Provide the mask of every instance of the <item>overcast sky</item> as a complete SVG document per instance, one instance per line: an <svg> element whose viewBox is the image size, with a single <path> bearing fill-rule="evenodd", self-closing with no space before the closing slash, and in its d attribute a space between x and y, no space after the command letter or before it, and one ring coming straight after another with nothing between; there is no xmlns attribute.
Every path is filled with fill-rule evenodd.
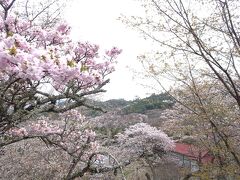
<svg viewBox="0 0 240 180"><path fill-rule="evenodd" d="M73 0L73 3L66 9L65 16L66 20L72 25L73 29L72 31L73 37L85 41L89 41L96 44L99 44L101 48L106 49L116 46L124 50L118 59L118 63L116 67L116 71L110 76L111 80L110 84L106 86L107 92L102 98L106 100L114 98L134 99L136 96L143 97L147 94L151 93L151 91L146 89L139 85L140 81L133 81L133 73L129 68L137 68L141 65L136 60L138 55L146 51L151 50L151 44L146 42L138 33L138 32L126 27L121 21L117 20L122 14L129 16L143 14L143 11L137 1L131 0Z"/></svg>

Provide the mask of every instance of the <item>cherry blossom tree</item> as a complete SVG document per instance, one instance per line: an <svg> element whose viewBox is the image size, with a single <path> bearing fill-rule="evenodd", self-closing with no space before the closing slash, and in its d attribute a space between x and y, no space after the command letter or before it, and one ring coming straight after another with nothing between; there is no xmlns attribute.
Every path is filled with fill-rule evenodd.
<svg viewBox="0 0 240 180"><path fill-rule="evenodd" d="M55 179L63 178L68 179L73 179L77 177L82 176L89 170L87 164L90 163L91 159L97 152L99 146L95 139L96 135L87 125L87 121L85 121L83 116L76 110L72 110L59 114L58 116L50 120L49 117L40 117L37 121L35 120L21 128L17 128L15 127L9 130L5 138L11 139L11 144L7 146L5 145L3 149L3 155L1 159L2 178L10 179L18 177L29 179L37 176L48 179L51 177ZM12 143L13 138L18 143ZM10 162L9 157L14 157ZM12 167L9 172L8 167Z"/></svg>
<svg viewBox="0 0 240 180"><path fill-rule="evenodd" d="M124 132L117 134L117 142L120 143L118 147L121 150L116 152L120 153L115 157L123 157L120 159L125 159L129 161L143 161L151 169L151 173L154 179L158 179L155 171L155 167L161 166L165 163L170 161L168 154L174 147L174 141L163 132L160 130L145 123L137 123L126 128Z"/></svg>
<svg viewBox="0 0 240 180"><path fill-rule="evenodd" d="M75 43L69 38L70 28L67 24L60 24L53 28L44 29L36 25L33 26L31 22L23 21L15 17L9 12L15 1L2 1L1 5L3 9L3 14L1 20L1 69L0 73L1 93L0 105L1 113L1 122L0 126L1 134L4 134L12 128L25 121L44 112L53 112L57 113L64 112L83 105L90 106L86 102L85 96L105 91L101 88L110 81L104 78L114 70L113 64L115 59L121 50L114 48L112 50L106 51L106 55L100 61L100 56L98 53L99 47L93 44L82 42ZM67 102L64 106L57 105L62 101Z"/></svg>
<svg viewBox="0 0 240 180"><path fill-rule="evenodd" d="M239 113L237 104L231 97L231 96L224 91L222 85L218 83L204 82L200 84L196 84L194 94L192 91L191 86L176 90L174 96L181 99L181 104L179 103L175 104L174 108L164 112L165 116L168 120L164 124L163 130L172 137L173 135L176 140L183 142L193 144L203 151L208 151L214 158L213 162L209 164L203 164L200 160L198 164L200 168L198 172L192 173L185 176L189 178L193 176L202 177L220 177L225 178L230 177L235 178L239 177L238 169L239 147L238 138L239 140ZM196 99L198 97L198 102Z"/></svg>
<svg viewBox="0 0 240 180"><path fill-rule="evenodd" d="M93 172L109 171L113 169L97 169L91 166L97 157L98 144L95 139L95 134L87 124L83 117L75 108L82 106L99 109L92 104L86 99L90 95L106 91L102 88L110 81L106 76L114 71L114 67L115 61L121 50L115 47L100 55L98 45L92 44L88 42L75 42L70 37L71 28L66 23L58 22L55 18L49 17L54 21L43 23L42 21L44 16L40 17L50 6L54 6L57 1L49 1L47 5L42 4L42 10L37 11L35 15L31 13L28 5L29 1L25 3L26 12L22 14L18 14L14 11L17 10L16 3L22 1L12 0L1 0L0 5L2 9L0 22L0 134L1 162L2 175L6 178L14 178L18 177L29 178L32 176L41 175L51 179L49 176L56 178L74 179L83 176L87 173ZM16 149L22 152L16 156L16 160L8 161ZM10 167L14 164L18 164L10 172L6 167ZM62 173L55 174L60 166L63 170ZM62 163L56 160L61 157L65 160ZM26 151L25 147L29 144L33 144ZM28 171L33 167L33 171ZM44 159L39 158L47 156ZM49 167L51 172L47 171ZM49 151L50 155L46 156Z"/></svg>
<svg viewBox="0 0 240 180"><path fill-rule="evenodd" d="M165 90L169 92L178 103L174 110L167 112L177 114L169 114L172 118L172 122L168 122L168 126L172 123L172 127L179 132L170 132L181 136L189 134L197 140L200 147L209 149L218 159L215 167L205 169L209 175L203 174L210 178L211 176L227 178L227 175L239 177L239 146L238 142L239 120L239 109L240 105L239 86L239 17L239 1L235 0L230 1L226 0L193 0L189 1L177 0L143 0L142 3L146 13L144 17L125 18L123 21L132 27L140 31L145 37L154 41L157 48L156 52L147 53L139 56L139 60L143 65L146 77L155 79L158 85ZM164 86L163 79L173 81L170 90ZM232 165L230 168L228 164ZM189 178L195 174L187 177Z"/></svg>

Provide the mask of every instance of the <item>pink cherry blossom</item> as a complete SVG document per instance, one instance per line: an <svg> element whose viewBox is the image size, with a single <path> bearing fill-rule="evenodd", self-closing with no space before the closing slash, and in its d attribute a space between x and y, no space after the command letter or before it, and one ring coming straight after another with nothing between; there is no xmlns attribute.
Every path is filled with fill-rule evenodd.
<svg viewBox="0 0 240 180"><path fill-rule="evenodd" d="M112 58L114 58L122 52L122 50L117 48L118 47L113 47L111 50L107 51L106 50L106 55L107 55Z"/></svg>

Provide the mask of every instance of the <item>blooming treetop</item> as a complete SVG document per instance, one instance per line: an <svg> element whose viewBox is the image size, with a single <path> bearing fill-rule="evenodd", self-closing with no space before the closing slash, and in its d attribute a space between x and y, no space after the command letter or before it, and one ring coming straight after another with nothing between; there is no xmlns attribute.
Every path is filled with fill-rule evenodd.
<svg viewBox="0 0 240 180"><path fill-rule="evenodd" d="M57 86L62 86L63 90L67 83L73 81L83 84L81 86L86 89L94 85L102 83L105 75L113 71L112 60L122 51L115 48L105 53L110 60L99 63L95 62L98 57L98 46L87 43L74 43L69 39L70 27L65 24L61 24L57 27L53 29L43 29L40 27L32 27L30 22L21 22L21 20L10 16L5 20L1 19L0 30L1 34L0 35L1 40L0 47L0 59L1 81L9 80L11 76L25 80L38 81L48 79L48 81Z"/></svg>
<svg viewBox="0 0 240 180"><path fill-rule="evenodd" d="M3 11L0 20L0 117L1 121L0 126L0 130L1 134L9 130L18 124L25 121L34 115L46 112L52 112L61 113L83 105L90 106L85 103L86 99L85 96L105 91L101 88L110 81L105 77L114 71L114 63L121 50L115 47L110 50L106 51L105 55L99 55L99 46L88 42L73 42L69 36L71 28L65 23L59 24L51 28L39 26L33 21L28 21L24 20L20 17L11 14L10 10L15 0L0 1ZM63 106L59 106L58 102L68 102ZM49 92L49 86L52 90L52 93Z"/></svg>
<svg viewBox="0 0 240 180"><path fill-rule="evenodd" d="M118 140L123 145L120 145L126 149L129 149L128 153L132 154L132 153L138 156L142 156L144 154L154 154L155 149L156 150L160 152L157 153L166 152L172 150L174 147L174 142L165 133L160 130L145 123L138 123L136 124L131 126L125 130L122 134L118 134Z"/></svg>

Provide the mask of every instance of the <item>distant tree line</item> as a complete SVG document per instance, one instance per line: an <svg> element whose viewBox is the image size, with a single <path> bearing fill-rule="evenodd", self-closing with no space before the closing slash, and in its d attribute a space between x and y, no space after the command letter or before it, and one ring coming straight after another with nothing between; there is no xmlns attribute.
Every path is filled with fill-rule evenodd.
<svg viewBox="0 0 240 180"><path fill-rule="evenodd" d="M156 109L164 109L169 108L174 104L174 100L166 93L162 93L160 94L152 94L151 96L141 99L137 99L131 102L130 103L129 105L123 108L123 112L127 114L134 113L140 113L144 114L146 111Z"/></svg>
<svg viewBox="0 0 240 180"><path fill-rule="evenodd" d="M163 93L159 94L153 94L148 97L142 99L138 98L134 100L128 101L124 99L112 99L104 102L96 101L93 103L96 105L103 108L106 112L111 111L120 111L122 115L123 114L127 114L136 113L145 114L147 110L160 109L164 109L172 107L172 106L175 102L173 98L166 93ZM84 109L84 114L87 116L95 117L101 115L103 112L93 109L86 109L86 112Z"/></svg>

